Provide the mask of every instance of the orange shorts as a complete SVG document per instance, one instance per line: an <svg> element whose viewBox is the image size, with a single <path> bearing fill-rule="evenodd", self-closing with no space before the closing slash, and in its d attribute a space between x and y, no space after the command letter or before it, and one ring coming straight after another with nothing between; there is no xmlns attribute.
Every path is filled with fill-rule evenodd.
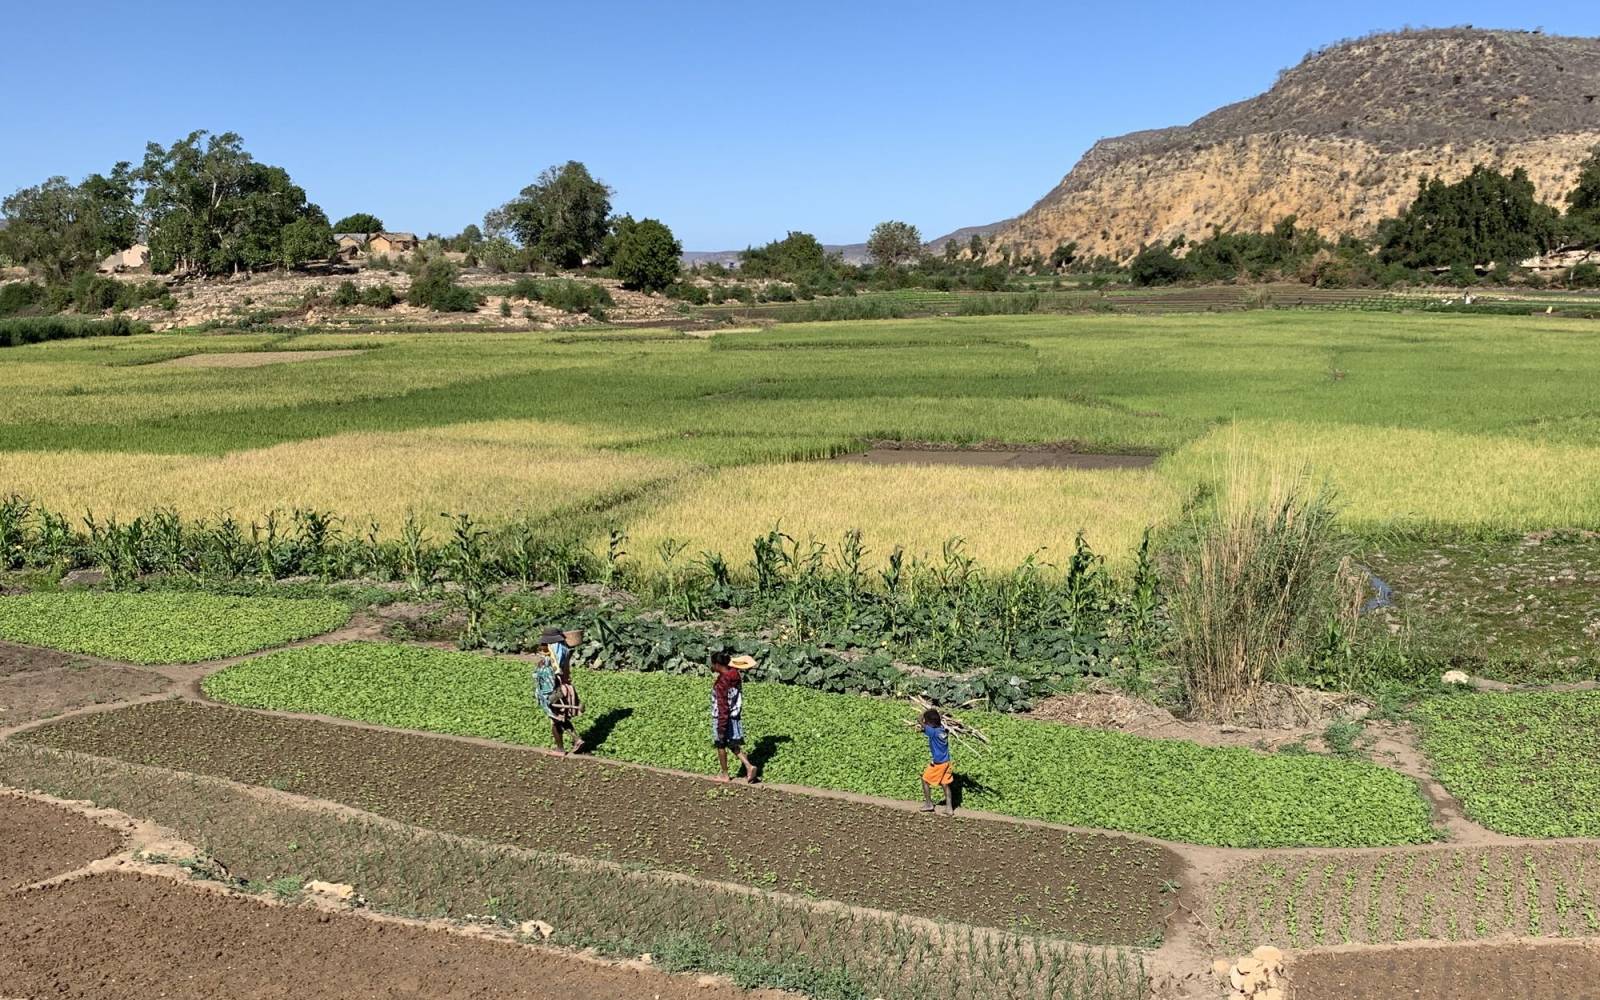
<svg viewBox="0 0 1600 1000"><path fill-rule="evenodd" d="M953 773L950 762L938 764L931 764L922 771L922 781L930 786L939 787L953 784Z"/></svg>

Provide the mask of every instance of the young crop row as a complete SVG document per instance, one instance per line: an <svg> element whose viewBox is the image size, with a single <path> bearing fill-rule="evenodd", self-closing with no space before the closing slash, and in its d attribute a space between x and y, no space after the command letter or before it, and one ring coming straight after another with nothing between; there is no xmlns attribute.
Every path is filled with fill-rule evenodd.
<svg viewBox="0 0 1600 1000"><path fill-rule="evenodd" d="M1287 857L1252 863L1232 872L1209 890L1203 914L1220 948L1243 949L1265 939L1296 949L1356 943L1373 944L1417 940L1463 941L1500 936L1593 936L1600 933L1600 848L1582 843L1533 848L1481 848Z"/></svg>
<svg viewBox="0 0 1600 1000"><path fill-rule="evenodd" d="M1086 950L1059 940L808 903L798 898L730 890L696 880L587 862L298 807L283 801L266 801L226 781L24 745L0 744L0 782L97 802L161 824L227 861L232 875L262 885L282 879L349 881L376 910L429 918L491 915L504 927L539 918L555 926L552 943L629 959L648 951L669 970L730 973L746 985L786 987L826 1000L1009 1000L1020 996L1048 1000L1146 1000L1149 994L1139 953Z"/></svg>
<svg viewBox="0 0 1600 1000"><path fill-rule="evenodd" d="M1600 750L1593 737L1600 724L1600 691L1558 693L1481 693L1434 698L1419 707L1424 726L1423 745L1442 784L1461 800L1469 817L1496 831L1517 836L1600 836Z"/></svg>
<svg viewBox="0 0 1600 1000"><path fill-rule="evenodd" d="M194 662L238 655L328 632L347 623L351 612L347 604L329 599L225 596L196 592L118 592L58 591L0 597L0 639L133 663L152 664Z"/></svg>
<svg viewBox="0 0 1600 1000"><path fill-rule="evenodd" d="M955 763L963 803L971 807L1078 826L1127 831L1192 843L1258 847L1304 845L1361 846L1423 842L1434 839L1427 808L1411 780L1366 762L1303 754L1263 755L1247 749L1216 749L971 711L962 718L986 731L994 744L986 753L959 747ZM240 664L207 678L204 690L215 699L239 705L323 714L399 727L542 745L549 727L532 705L528 663L385 644L351 643L285 651ZM749 747L769 780L902 799L915 798L927 750L917 732L904 724L915 714L907 705L865 697L828 694L785 685L751 682L746 687L745 725ZM707 677L579 671L576 676L590 726L605 726L596 754L634 762L712 774Z"/></svg>

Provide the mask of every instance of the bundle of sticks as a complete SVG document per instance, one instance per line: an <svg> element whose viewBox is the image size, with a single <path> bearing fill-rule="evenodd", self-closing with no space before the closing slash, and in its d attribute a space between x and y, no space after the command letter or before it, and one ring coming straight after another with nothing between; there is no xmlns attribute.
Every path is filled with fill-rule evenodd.
<svg viewBox="0 0 1600 1000"><path fill-rule="evenodd" d="M986 750L990 747L990 739L981 730L962 721L920 696L912 696L910 700L917 710L918 720L903 720L908 727L921 730L921 715L930 708L939 711L948 732L953 740L972 743L975 749ZM965 708L973 707L974 703L968 703L958 707Z"/></svg>

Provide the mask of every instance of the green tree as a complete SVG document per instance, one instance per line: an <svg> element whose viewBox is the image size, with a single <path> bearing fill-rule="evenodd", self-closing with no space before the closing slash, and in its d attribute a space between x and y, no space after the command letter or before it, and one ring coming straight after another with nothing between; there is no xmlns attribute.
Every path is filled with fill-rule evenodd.
<svg viewBox="0 0 1600 1000"><path fill-rule="evenodd" d="M241 137L231 132L215 136L200 130L166 148L151 142L137 177L144 185L143 207L149 218L152 269L163 273L172 271L205 275L277 265L296 255L284 250L285 229L302 218L324 228L328 222L322 210L307 200L304 190L292 183L286 170L257 162L243 149ZM292 234L299 241L307 231L302 226Z"/></svg>
<svg viewBox="0 0 1600 1000"><path fill-rule="evenodd" d="M973 260L978 261L982 260L986 251L986 247L985 242L981 234L974 233L971 237L968 244L968 249Z"/></svg>
<svg viewBox="0 0 1600 1000"><path fill-rule="evenodd" d="M1169 246L1158 244L1142 248L1130 263L1129 268L1131 280L1135 285L1144 286L1169 285L1190 278L1191 269L1184 259L1178 258Z"/></svg>
<svg viewBox="0 0 1600 1000"><path fill-rule="evenodd" d="M138 229L133 173L128 163L118 163L109 176L93 174L74 186L61 177L53 177L34 187L20 189L0 203L0 212L8 223L0 231L0 254L54 282L64 281L75 274L93 269L100 259L134 244Z"/></svg>
<svg viewBox="0 0 1600 1000"><path fill-rule="evenodd" d="M1059 243L1050 254L1050 266L1057 270L1067 267L1077 258L1077 245L1075 241Z"/></svg>
<svg viewBox="0 0 1600 1000"><path fill-rule="evenodd" d="M568 161L565 165L549 167L514 199L503 206L504 222L524 246L537 252L539 256L562 267L575 267L598 252L609 231L611 188L592 177L587 168L579 161ZM486 215L485 228L493 231L499 220L494 223Z"/></svg>
<svg viewBox="0 0 1600 1000"><path fill-rule="evenodd" d="M448 259L439 257L428 261L421 272L413 280L407 294L407 299L411 304L441 312L475 312L481 304L476 294L456 284L456 268Z"/></svg>
<svg viewBox="0 0 1600 1000"><path fill-rule="evenodd" d="M740 270L743 275L754 278L780 278L795 281L819 278L836 269L838 261L830 258L821 244L813 234L789 230L784 239L770 242L760 247L748 248L740 253Z"/></svg>
<svg viewBox="0 0 1600 1000"><path fill-rule="evenodd" d="M648 291L660 291L677 280L681 267L682 246L667 226L657 220L646 218L630 225L626 233L616 244L611 267L625 288Z"/></svg>
<svg viewBox="0 0 1600 1000"><path fill-rule="evenodd" d="M370 234L385 231L385 226L382 220L373 214L359 212L345 216L332 225L332 231L339 233L357 233Z"/></svg>
<svg viewBox="0 0 1600 1000"><path fill-rule="evenodd" d="M917 227L901 221L889 220L876 225L867 239L866 250L868 255L877 265L894 268L916 260L922 253L922 240Z"/></svg>
<svg viewBox="0 0 1600 1000"><path fill-rule="evenodd" d="M336 248L333 229L327 223L307 217L301 217L284 226L280 233L279 248L279 263L286 269L296 268L308 263L329 260Z"/></svg>
<svg viewBox="0 0 1600 1000"><path fill-rule="evenodd" d="M1549 250L1559 241L1560 219L1554 208L1537 201L1532 183L1520 167L1508 177L1481 165L1455 184L1447 184L1437 177L1421 181L1416 199L1398 217L1386 221L1380 228L1380 260L1413 269L1466 267L1504 261L1512 263Z"/></svg>
<svg viewBox="0 0 1600 1000"><path fill-rule="evenodd" d="M1569 216L1593 222L1600 223L1600 145L1597 145L1581 166L1578 180L1574 188L1566 197Z"/></svg>

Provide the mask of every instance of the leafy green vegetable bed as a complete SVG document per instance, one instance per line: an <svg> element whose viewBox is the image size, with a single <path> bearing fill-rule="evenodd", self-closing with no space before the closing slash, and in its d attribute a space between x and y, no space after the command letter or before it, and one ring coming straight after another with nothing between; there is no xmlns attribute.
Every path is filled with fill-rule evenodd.
<svg viewBox="0 0 1600 1000"><path fill-rule="evenodd" d="M1377 845L1433 840L1428 811L1412 781L1372 764L1311 755L1262 755L1245 749L1215 749L970 711L963 717L988 731L995 748L984 756L956 748L965 806L1076 825L1141 833L1173 840L1230 846ZM385 644L349 643L283 651L236 665L205 680L207 694L236 705L318 713L392 726L547 745L549 727L532 703L527 662ZM928 750L920 734L902 724L914 714L907 705L858 696L827 694L789 686L751 682L745 686L745 726L749 749L769 780L905 799L917 797ZM714 771L709 715L709 677L579 671L574 676L587 709L580 723L600 756L707 773Z"/></svg>
<svg viewBox="0 0 1600 1000"><path fill-rule="evenodd" d="M351 609L342 602L324 599L222 596L195 592L152 592L118 593L68 591L0 597L0 639L143 664L192 662L237 655L331 631L348 621Z"/></svg>
<svg viewBox="0 0 1600 1000"><path fill-rule="evenodd" d="M1500 833L1527 836L1600 836L1600 747L1595 738L1600 729L1600 692L1561 693L1480 693L1430 699L1419 708L1425 727L1423 745L1442 784L1463 802L1468 817Z"/></svg>

